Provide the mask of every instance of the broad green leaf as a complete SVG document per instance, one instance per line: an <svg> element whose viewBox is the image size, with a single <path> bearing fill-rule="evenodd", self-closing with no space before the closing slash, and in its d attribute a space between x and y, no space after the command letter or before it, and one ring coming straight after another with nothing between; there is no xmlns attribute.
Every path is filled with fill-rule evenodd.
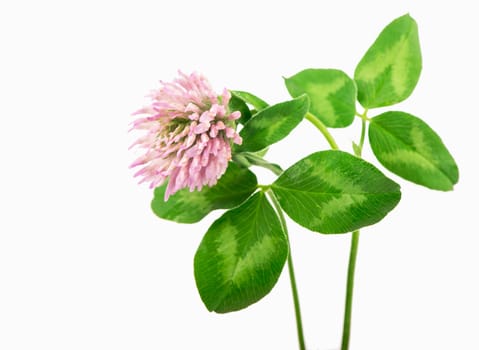
<svg viewBox="0 0 479 350"><path fill-rule="evenodd" d="M285 78L285 83L289 92L292 97L297 97L305 93L310 97L310 112L316 116L328 127L336 128L349 126L353 121L356 110L355 106L356 102L356 87L354 81L343 72L335 69L306 69L289 78Z"/></svg>
<svg viewBox="0 0 479 350"><path fill-rule="evenodd" d="M457 183L459 177L458 168L453 158L438 135L422 120L407 113L390 111L372 118L369 128L369 140L373 151L378 160L389 170L405 179L432 189L447 191L453 189L453 185Z"/></svg>
<svg viewBox="0 0 479 350"><path fill-rule="evenodd" d="M194 259L194 267L196 283L201 297L208 310L223 313L240 310L256 302L269 293L279 278L288 254L288 244L277 215L261 191L240 206L227 212L212 224L201 242Z"/></svg>
<svg viewBox="0 0 479 350"><path fill-rule="evenodd" d="M259 111L267 107L268 107L268 103L265 102L265 101L258 97L248 92L234 90L236 91L231 91L233 96L235 96L239 98L245 102L245 103L249 104L254 107L257 111Z"/></svg>
<svg viewBox="0 0 479 350"><path fill-rule="evenodd" d="M274 143L278 142L289 134L302 120L308 111L309 105L309 99L305 94L300 97L265 108L259 112L244 125L239 134L243 139L243 144L236 147L237 151L244 151L253 152L261 150Z"/></svg>
<svg viewBox="0 0 479 350"><path fill-rule="evenodd" d="M231 98L229 102L229 108L232 112L234 111L238 111L241 113L241 117L238 120L239 123L244 124L251 118L251 112L247 105L243 100L236 96L232 94Z"/></svg>
<svg viewBox="0 0 479 350"><path fill-rule="evenodd" d="M385 27L376 40L363 57L356 68L354 76L358 89L358 100L364 108L372 108L392 105L402 101L409 97L418 82L422 66L422 61L416 21L408 14L407 14L398 18Z"/></svg>
<svg viewBox="0 0 479 350"><path fill-rule="evenodd" d="M340 151L333 150L314 153L301 160L282 173L272 186L273 191L277 196L282 207L289 217L301 225L313 231L324 233L346 233L378 222L397 205L401 196L399 185L389 179L371 164L350 154Z"/></svg>
<svg viewBox="0 0 479 350"><path fill-rule="evenodd" d="M257 180L255 175L250 171L237 165L231 161L224 175L220 178L215 186L212 187L204 186L201 191L196 191L190 192L188 188L181 190L169 197L168 201L164 202L164 196L167 184L157 187L154 192L154 197L151 203L151 207L154 213L161 218L174 221L181 223L191 223L198 222L210 212L216 209L227 209L237 206L247 199L257 189Z"/></svg>

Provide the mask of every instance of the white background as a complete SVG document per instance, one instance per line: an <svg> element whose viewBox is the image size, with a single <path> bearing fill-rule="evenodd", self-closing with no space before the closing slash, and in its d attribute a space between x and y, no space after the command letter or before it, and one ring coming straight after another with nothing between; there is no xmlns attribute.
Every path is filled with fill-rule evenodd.
<svg viewBox="0 0 479 350"><path fill-rule="evenodd" d="M214 212L198 225L182 225L159 220L148 209L152 194L146 186L138 186L128 166L136 155L128 149L135 136L127 133L132 113L146 102L144 95L162 80L174 79L177 70L203 72L215 87L252 91L272 104L289 98L281 78L309 67L342 69L351 76L358 61L385 25L408 11L419 23L424 69L413 97L394 108L419 116L438 132L459 164L461 178L453 193L430 191L389 175L401 184L404 197L399 205L383 222L362 231L358 256L351 350L418 349L479 349L477 196L478 70L477 12L472 1L216 1L154 1L45 1L4 1L0 6L0 350L27 349L296 349L296 339L292 301L286 269L270 295L241 312L220 315L208 312L201 302L193 280L192 258L205 230L220 213ZM290 224L291 238L304 321L308 350L337 350L340 337L349 235L323 236ZM328 148L321 135L305 122L286 139L272 147L267 159L286 167L310 152ZM350 129L332 131L343 149L350 150L350 142L359 138L358 120ZM257 172L263 184L273 179L263 171ZM376 164L367 146L364 157Z"/></svg>

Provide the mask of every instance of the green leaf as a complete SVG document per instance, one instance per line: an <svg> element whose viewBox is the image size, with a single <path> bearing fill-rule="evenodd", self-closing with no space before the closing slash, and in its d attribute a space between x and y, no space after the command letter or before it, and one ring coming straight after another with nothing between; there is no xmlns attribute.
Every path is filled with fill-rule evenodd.
<svg viewBox="0 0 479 350"><path fill-rule="evenodd" d="M241 99L233 94L232 94L231 98L229 102L229 107L230 111L238 111L241 113L241 117L238 120L239 123L244 124L250 119L252 115L250 110L245 102Z"/></svg>
<svg viewBox="0 0 479 350"><path fill-rule="evenodd" d="M249 122L245 124L243 129L240 131L240 135L243 139L243 143L236 148L237 151L245 151L252 152L259 151L274 143L278 142L289 134L302 120L308 111L309 105L309 99L305 94L295 99L277 104L266 108L257 113Z"/></svg>
<svg viewBox="0 0 479 350"><path fill-rule="evenodd" d="M252 106L258 111L259 111L267 107L268 107L268 103L265 102L265 101L258 97L248 92L234 90L236 91L231 91L232 95L242 100L246 103L251 105Z"/></svg>
<svg viewBox="0 0 479 350"><path fill-rule="evenodd" d="M362 151L361 147L353 141L352 144L353 151L356 156L360 156Z"/></svg>
<svg viewBox="0 0 479 350"><path fill-rule="evenodd" d="M438 135L422 120L412 115L402 112L396 112L390 111L372 118L369 129L369 139L373 152L382 165L392 172L414 183L433 189L447 191L453 189L453 185L458 182L459 175L458 168L453 158Z"/></svg>
<svg viewBox="0 0 479 350"><path fill-rule="evenodd" d="M346 152L333 150L314 153L301 160L286 170L273 184L272 188L282 207L291 219L310 230L325 233L343 233L352 231L378 222L397 205L401 196L399 185L389 179L371 164Z"/></svg>
<svg viewBox="0 0 479 350"><path fill-rule="evenodd" d="M356 87L354 81L343 72L335 69L306 69L289 78L285 78L285 83L288 90L292 97L297 97L305 93L309 96L311 103L310 108L310 112L316 116L328 127L336 128L349 126L353 121L356 110L355 106L356 102Z"/></svg>
<svg viewBox="0 0 479 350"><path fill-rule="evenodd" d="M214 209L227 209L237 206L247 199L257 189L257 180L255 175L250 171L237 165L231 161L224 175L220 178L215 186L211 187L206 186L200 191L196 191L190 192L189 189L183 189L173 194L165 203L164 198L167 184L164 184L154 190L154 197L151 203L151 207L154 213L161 218L182 223L193 223L199 221Z"/></svg>
<svg viewBox="0 0 479 350"><path fill-rule="evenodd" d="M413 18L407 14L398 18L386 26L358 64L354 76L358 89L358 100L364 108L372 108L392 105L402 101L409 97L418 82L422 66L422 62L417 25Z"/></svg>
<svg viewBox="0 0 479 350"><path fill-rule="evenodd" d="M263 193L259 192L239 207L229 211L213 223L201 242L194 259L194 267L196 283L201 297L208 310L223 313L240 310L256 302L269 293L279 278L288 254L288 246L285 234L282 229L279 219Z"/></svg>

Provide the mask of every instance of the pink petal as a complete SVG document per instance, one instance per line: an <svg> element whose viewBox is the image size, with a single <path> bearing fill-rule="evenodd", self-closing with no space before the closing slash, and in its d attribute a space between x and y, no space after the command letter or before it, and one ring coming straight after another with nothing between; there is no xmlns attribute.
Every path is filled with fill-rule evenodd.
<svg viewBox="0 0 479 350"><path fill-rule="evenodd" d="M206 123L201 123L197 125L193 130L195 134L200 134L205 132L209 130L210 125Z"/></svg>

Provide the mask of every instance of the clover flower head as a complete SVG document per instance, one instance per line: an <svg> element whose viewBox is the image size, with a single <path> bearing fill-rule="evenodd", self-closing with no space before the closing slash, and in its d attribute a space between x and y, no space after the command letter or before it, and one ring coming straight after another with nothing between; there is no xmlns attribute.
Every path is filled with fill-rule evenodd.
<svg viewBox="0 0 479 350"><path fill-rule="evenodd" d="M142 116L133 122L131 130L140 130L144 132L131 147L138 146L143 152L129 167L142 167L134 174L141 177L140 183L149 182L152 189L169 180L165 194L165 201L173 194L183 188L201 190L204 185L213 186L224 173L231 158L231 148L233 143L241 144L242 140L235 129L236 121L240 116L240 111L231 112L228 107L231 96L226 88L220 97L215 93L207 79L202 74L194 73L189 75L179 72L179 77L172 82L160 82L160 88L150 93L151 103L133 114Z"/></svg>

